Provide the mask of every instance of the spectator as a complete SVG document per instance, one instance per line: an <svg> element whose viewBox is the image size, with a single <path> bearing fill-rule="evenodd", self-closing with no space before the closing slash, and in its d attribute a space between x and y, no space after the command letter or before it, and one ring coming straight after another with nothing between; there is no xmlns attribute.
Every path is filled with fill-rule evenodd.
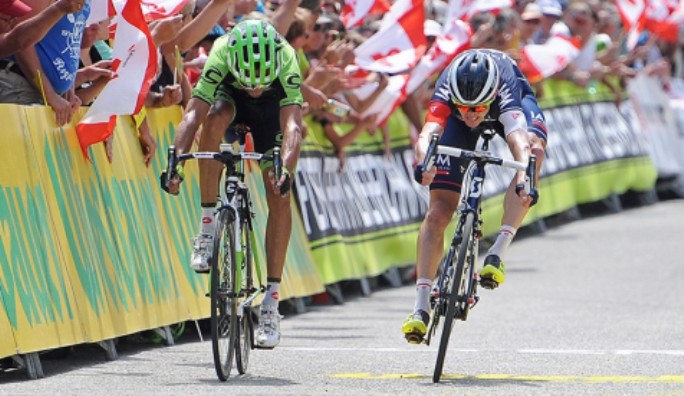
<svg viewBox="0 0 684 396"><path fill-rule="evenodd" d="M59 20L35 46L26 48L16 54L14 59L19 66L19 73L24 79L17 79L17 84L9 91L5 91L1 100L22 104L33 104L46 102L54 111L57 125L63 125L69 122L73 114L80 106L81 102L76 94L74 85L79 65L81 40L86 21L90 11L90 3L86 3L81 11L62 16ZM27 19L47 9L50 3L45 0L22 0L33 10L22 18Z"/></svg>
<svg viewBox="0 0 684 396"><path fill-rule="evenodd" d="M62 17L66 14L77 12L81 10L84 4L85 0L59 0L34 17L14 26L15 19L22 17L30 12L31 8L25 4L20 0L0 0L0 57L9 56L16 52L33 45L45 36L51 27ZM6 64L0 68L5 69Z"/></svg>
<svg viewBox="0 0 684 396"><path fill-rule="evenodd" d="M542 16L541 8L535 3L528 3L524 10L520 15L522 22L520 33L520 43L521 47L525 45L534 43L533 37L539 28L541 23Z"/></svg>
<svg viewBox="0 0 684 396"><path fill-rule="evenodd" d="M536 44L544 44L551 36L551 31L553 27L560 19L563 12L560 4L555 0L537 0L536 3L540 8L542 15L539 28L533 37L533 42Z"/></svg>

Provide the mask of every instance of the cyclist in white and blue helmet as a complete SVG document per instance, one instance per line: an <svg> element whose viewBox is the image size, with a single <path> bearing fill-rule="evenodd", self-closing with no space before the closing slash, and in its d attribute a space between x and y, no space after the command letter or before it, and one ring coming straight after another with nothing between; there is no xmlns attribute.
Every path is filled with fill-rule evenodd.
<svg viewBox="0 0 684 396"><path fill-rule="evenodd" d="M480 129L486 126L496 131L506 141L515 160L526 163L533 152L538 158L537 167L541 167L547 136L544 117L529 84L512 59L502 52L488 49L472 49L459 54L442 73L439 78L429 104L425 123L415 148L416 163L422 163L432 135L436 133L441 136L439 144L470 150L475 148ZM417 275L415 304L412 312L401 327L409 342L414 342L426 333L430 307L429 295L443 251L444 232L454 213L459 202L463 172L467 167L467 160L439 156L431 170L422 174L422 185L430 185L430 204L419 232L416 271ZM483 286L494 288L505 281L505 273L502 257L536 197L528 195L524 190L516 193L516 186L525 181L525 172L517 172L510 184L504 199L504 212L501 229L494 244L489 250L480 274Z"/></svg>

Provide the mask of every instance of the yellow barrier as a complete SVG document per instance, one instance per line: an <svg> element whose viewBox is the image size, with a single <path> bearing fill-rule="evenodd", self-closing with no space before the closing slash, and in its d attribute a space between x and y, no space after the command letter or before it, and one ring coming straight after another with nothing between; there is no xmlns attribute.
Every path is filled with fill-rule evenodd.
<svg viewBox="0 0 684 396"><path fill-rule="evenodd" d="M199 193L195 164L189 165L187 180L179 197L168 196L159 189L158 176L166 161L165 149L171 142L181 112L175 108L148 112L151 128L158 142L158 151L150 168L144 166L134 125L131 117L120 117L115 133L113 162L109 164L102 144L91 147L92 164L85 160L80 151L73 126L55 128L52 110L41 106L27 107L0 104L0 116L5 121L4 144L0 146L0 289L0 357L32 352L85 342L95 342L165 325L208 316L207 277L195 274L187 264L190 253L190 240L197 228ZM314 294L324 290L308 251L308 240L296 220L281 294L284 299ZM257 240L262 241L265 227L265 202L255 193L257 216ZM251 188L263 188L260 177L248 176ZM261 247L257 252L257 259L264 261Z"/></svg>

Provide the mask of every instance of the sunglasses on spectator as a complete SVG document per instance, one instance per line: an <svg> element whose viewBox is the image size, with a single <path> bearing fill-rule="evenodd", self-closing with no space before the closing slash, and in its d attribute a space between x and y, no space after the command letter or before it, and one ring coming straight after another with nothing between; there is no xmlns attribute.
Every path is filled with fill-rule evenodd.
<svg viewBox="0 0 684 396"><path fill-rule="evenodd" d="M319 24L315 24L313 28L313 31L316 32L321 31L324 33L326 33L330 30L331 26L326 24L326 25Z"/></svg>
<svg viewBox="0 0 684 396"><path fill-rule="evenodd" d="M540 19L532 18L534 19L529 19L523 20L524 23L529 24L535 24L535 25L540 23Z"/></svg>

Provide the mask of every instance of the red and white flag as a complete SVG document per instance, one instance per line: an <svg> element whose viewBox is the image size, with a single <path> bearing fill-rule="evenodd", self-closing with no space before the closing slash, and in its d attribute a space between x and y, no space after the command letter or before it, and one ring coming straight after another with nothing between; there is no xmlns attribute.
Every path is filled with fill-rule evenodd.
<svg viewBox="0 0 684 396"><path fill-rule="evenodd" d="M409 78L409 74L400 74L388 77L388 83L385 89L381 92L373 103L362 115L363 117L377 113L376 121L377 125L383 125L394 111L398 107L406 100L407 94L406 90L407 82ZM362 101L373 93L377 86L374 84L368 84L354 90L355 95Z"/></svg>
<svg viewBox="0 0 684 396"><path fill-rule="evenodd" d="M150 21L163 18L174 15L179 14L182 9L191 0L140 0L141 8L146 20Z"/></svg>
<svg viewBox="0 0 684 396"><path fill-rule="evenodd" d="M680 30L680 26L684 21L684 5L672 0L649 0L646 11L646 15L645 28L662 39L674 44L679 43Z"/></svg>
<svg viewBox="0 0 684 396"><path fill-rule="evenodd" d="M89 16L86 22L86 27L94 23L98 23L106 19L113 17L115 13L111 0L91 0L91 7Z"/></svg>
<svg viewBox="0 0 684 396"><path fill-rule="evenodd" d="M411 70L407 84L406 92L410 95L422 84L435 73L439 72L448 65L455 56L466 49L470 46L471 31L469 25L465 22L461 20L452 20L440 36L437 37L434 44L426 54L422 57L417 65Z"/></svg>
<svg viewBox="0 0 684 396"><path fill-rule="evenodd" d="M116 122L116 115L130 115L137 114L141 109L147 94L156 74L158 62L157 51L141 10L139 0L115 0L113 4L116 11L115 21L117 25L112 58L113 62L112 69L115 74L96 99L76 128L77 135L84 155L88 158L87 148L91 145L105 140L112 135Z"/></svg>
<svg viewBox="0 0 684 396"><path fill-rule="evenodd" d="M345 0L343 8L340 17L347 29L359 26L363 23L367 15L372 14L382 14L387 12L391 8L387 0Z"/></svg>
<svg viewBox="0 0 684 396"><path fill-rule="evenodd" d="M389 77L388 85L363 115L378 114L377 123L381 125L386 122L387 118L406 100L407 96L411 94L432 75L439 72L460 52L469 47L471 34L469 26L463 21L457 20L450 23L431 48L420 60L416 66L411 69L410 73ZM376 87L370 85L359 88L355 93L360 99L368 97Z"/></svg>
<svg viewBox="0 0 684 396"><path fill-rule="evenodd" d="M398 18L397 22L379 31L354 50L356 65L366 70L389 73L397 73L406 71L415 65L424 53L427 46L427 40L423 31L423 26L425 18L423 0L412 0L410 9Z"/></svg>
<svg viewBox="0 0 684 396"><path fill-rule="evenodd" d="M540 81L545 78L555 74L563 69L578 56L581 48L581 44L578 40L560 35L557 35L552 37L543 44L532 44L524 46L521 53L522 57L518 67L532 84Z"/></svg>
<svg viewBox="0 0 684 396"><path fill-rule="evenodd" d="M636 46L639 35L643 30L646 22L646 12L647 0L614 0L620 14L624 26L624 30L628 32L626 45L628 50L632 49Z"/></svg>
<svg viewBox="0 0 684 396"><path fill-rule="evenodd" d="M505 8L512 7L516 4L514 0L449 0L448 4L446 21L451 21L461 19L467 21L474 15L480 12L489 11L493 12Z"/></svg>

